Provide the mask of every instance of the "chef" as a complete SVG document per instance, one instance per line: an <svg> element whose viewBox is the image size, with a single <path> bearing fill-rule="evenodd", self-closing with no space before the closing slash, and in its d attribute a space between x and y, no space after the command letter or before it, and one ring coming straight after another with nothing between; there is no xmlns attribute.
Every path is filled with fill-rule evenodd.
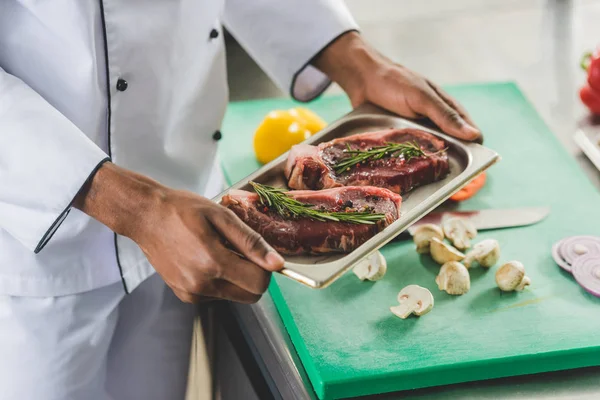
<svg viewBox="0 0 600 400"><path fill-rule="evenodd" d="M228 99L223 32L224 25L281 88L299 101L311 101L334 81L346 91L354 107L369 101L407 117L428 116L450 135L473 141L481 136L463 108L436 84L381 55L365 42L347 9L337 0L129 0L68 0L56 1L2 0L0 6L0 397L5 400L184 399L194 310L191 304L216 299L255 303L267 287L271 272L282 268L282 257L230 212L209 200L224 187L216 157L217 143L223 134L219 129ZM230 242L246 260L223 247L223 240Z"/></svg>

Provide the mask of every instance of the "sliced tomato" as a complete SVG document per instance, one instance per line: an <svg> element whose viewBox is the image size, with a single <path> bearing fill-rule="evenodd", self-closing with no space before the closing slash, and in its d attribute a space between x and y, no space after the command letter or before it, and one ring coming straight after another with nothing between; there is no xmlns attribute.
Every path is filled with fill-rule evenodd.
<svg viewBox="0 0 600 400"><path fill-rule="evenodd" d="M486 174L484 171L465 186L456 193L450 197L450 200L458 202L467 200L473 197L484 185L486 181Z"/></svg>

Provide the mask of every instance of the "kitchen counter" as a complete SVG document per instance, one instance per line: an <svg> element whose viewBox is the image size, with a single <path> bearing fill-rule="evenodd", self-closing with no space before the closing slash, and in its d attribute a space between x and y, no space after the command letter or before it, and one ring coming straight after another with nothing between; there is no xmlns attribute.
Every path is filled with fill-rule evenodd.
<svg viewBox="0 0 600 400"><path fill-rule="evenodd" d="M580 151L572 139L577 128L600 132L598 124L588 118L577 97L577 89L586 76L577 69L580 55L600 42L600 2L596 1L456 1L449 4L442 0L423 2L399 0L372 0L366 4L361 0L347 0L362 29L366 38L388 56L442 84L451 84L478 81L512 80L516 81L563 144L578 161L585 174L600 189L600 173ZM235 351L223 351L217 360L216 373L221 382L235 375L237 385L219 385L222 398L259 398L310 399L315 397L272 301L268 295L254 306L222 305L220 323ZM473 398L484 399L595 399L600 398L600 368L584 369L439 387L377 397L383 399L399 398L418 399ZM228 44L228 62L232 101L282 95L234 41ZM329 93L339 93L339 88L331 87Z"/></svg>
<svg viewBox="0 0 600 400"><path fill-rule="evenodd" d="M254 381L256 396L243 397L247 399L278 399L293 400L316 399L308 380L282 324L274 304L269 296L265 296L260 302L252 306L233 306L228 309L233 319L239 326L240 332L250 344L248 355L252 355L254 364L248 360L244 360L249 368L260 367L264 376L249 375ZM375 396L361 397L365 399L389 400L393 399L422 400L461 399L528 399L550 400L567 399L600 399L600 368L587 368L583 369L499 379L423 389L406 392ZM256 381L264 378L264 382ZM223 397L227 399L237 397Z"/></svg>

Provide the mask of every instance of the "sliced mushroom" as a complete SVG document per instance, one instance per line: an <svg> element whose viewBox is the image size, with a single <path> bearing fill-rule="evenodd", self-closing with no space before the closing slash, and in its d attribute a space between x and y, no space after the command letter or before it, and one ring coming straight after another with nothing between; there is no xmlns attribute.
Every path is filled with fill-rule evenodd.
<svg viewBox="0 0 600 400"><path fill-rule="evenodd" d="M489 268L496 264L500 257L500 247L498 241L493 239L486 239L474 245L472 250L467 253L463 263L467 268L471 268L472 264L476 261L481 267Z"/></svg>
<svg viewBox="0 0 600 400"><path fill-rule="evenodd" d="M444 264L436 278L436 282L439 289L445 291L451 295L462 295L466 293L470 290L470 277L467 268L462 264L456 261L451 261Z"/></svg>
<svg viewBox="0 0 600 400"><path fill-rule="evenodd" d="M366 280L372 281L376 281L382 278L385 274L387 270L387 264L385 259L382 254L378 250L370 255L359 262L353 269L354 274L363 281Z"/></svg>
<svg viewBox="0 0 600 400"><path fill-rule="evenodd" d="M430 250L432 258L439 264L442 265L450 261L460 261L465 258L464 254L448 244L435 237L431 239L430 246Z"/></svg>
<svg viewBox="0 0 600 400"><path fill-rule="evenodd" d="M407 318L409 315L413 314L417 316L421 316L429 312L433 308L434 302L433 296L429 290L417 285L409 285L402 289L398 295L398 301L400 304L396 306L390 307L391 312L395 315L403 319Z"/></svg>
<svg viewBox="0 0 600 400"><path fill-rule="evenodd" d="M525 275L525 269L522 263L517 261L511 261L502 265L498 270L495 277L498 287L503 291L522 291L526 286L530 285L531 281L530 278Z"/></svg>
<svg viewBox="0 0 600 400"><path fill-rule="evenodd" d="M477 231L474 225L468 219L457 217L450 217L445 220L442 225L444 234L453 244L458 250L464 250L470 247L470 239L474 239L477 234Z"/></svg>
<svg viewBox="0 0 600 400"><path fill-rule="evenodd" d="M413 233L413 240L416 245L417 253L421 254L425 254L430 252L430 245L431 239L435 237L441 240L445 239L444 238L444 234L442 230L438 225L432 224L424 224L417 227Z"/></svg>

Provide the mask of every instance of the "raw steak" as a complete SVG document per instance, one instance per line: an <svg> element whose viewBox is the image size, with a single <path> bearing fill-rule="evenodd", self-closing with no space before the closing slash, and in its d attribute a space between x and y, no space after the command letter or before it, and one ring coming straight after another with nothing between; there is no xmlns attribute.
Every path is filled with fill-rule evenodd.
<svg viewBox="0 0 600 400"><path fill-rule="evenodd" d="M358 134L322 143L317 146L301 144L292 147L286 164L285 173L290 189L320 189L344 186L375 186L389 189L396 193L403 194L414 188L443 179L449 172L448 156L445 151L441 152L446 146L445 142L432 134L418 129L390 129L382 131ZM412 158L407 161L400 157L388 157L370 161L364 164L354 166L350 170L337 174L334 169L336 162L348 156L344 151L349 144L351 149L366 150L391 143L401 143L403 142L416 142L428 156L424 157Z"/></svg>
<svg viewBox="0 0 600 400"><path fill-rule="evenodd" d="M300 202L313 205L318 208L330 211L359 211L370 210L374 213L386 214L385 218L373 224L360 224L330 221L323 222L308 218L286 219L273 210L269 209L262 205L256 193L238 190L233 190L223 197L221 204L229 208L254 230L263 236L268 243L281 253L286 255L315 254L352 251L400 217L401 196L386 189L371 187L343 187L316 191L292 191L287 193Z"/></svg>

